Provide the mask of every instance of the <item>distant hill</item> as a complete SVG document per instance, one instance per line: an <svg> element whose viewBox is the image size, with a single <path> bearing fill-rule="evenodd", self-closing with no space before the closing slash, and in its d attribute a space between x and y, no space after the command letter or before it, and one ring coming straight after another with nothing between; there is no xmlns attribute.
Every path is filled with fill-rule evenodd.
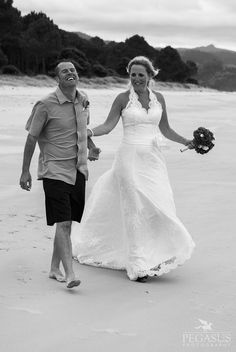
<svg viewBox="0 0 236 352"><path fill-rule="evenodd" d="M229 91L236 91L236 52L234 51L218 48L211 44L207 46L203 46L191 49L179 48L177 49L183 61L194 61L198 66L198 72L196 78L200 84L202 84L212 88Z"/></svg>
<svg viewBox="0 0 236 352"><path fill-rule="evenodd" d="M93 38L95 38L85 33L81 32L72 32L76 34L81 38L84 39L89 40ZM102 39L104 42L105 43L107 44L111 42L110 40L104 40Z"/></svg>
<svg viewBox="0 0 236 352"><path fill-rule="evenodd" d="M211 61L215 59L221 61L223 65L235 65L236 67L236 52L234 51L218 48L211 44L207 46L205 46L197 47L192 49L178 48L177 49L183 61L191 60L199 64L203 64L207 62Z"/></svg>
<svg viewBox="0 0 236 352"><path fill-rule="evenodd" d="M89 40L93 37L85 33L81 32L73 32L76 34L81 38L84 39Z"/></svg>

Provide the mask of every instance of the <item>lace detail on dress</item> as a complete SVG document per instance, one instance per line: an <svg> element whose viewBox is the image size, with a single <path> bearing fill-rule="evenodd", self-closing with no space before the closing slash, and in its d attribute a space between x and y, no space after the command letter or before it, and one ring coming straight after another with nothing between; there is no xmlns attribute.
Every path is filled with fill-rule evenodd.
<svg viewBox="0 0 236 352"><path fill-rule="evenodd" d="M140 108L147 112L148 114L149 109L158 104L160 105L160 103L157 99L155 94L153 93L151 89L148 88L149 93L149 97L148 112L142 105L138 98L138 96L133 87L131 87L130 90L129 96L129 100L125 109L127 109L131 106L135 106Z"/></svg>
<svg viewBox="0 0 236 352"><path fill-rule="evenodd" d="M146 269L146 270L142 269L138 264L130 266L129 264L125 265L119 265L114 262L108 260L104 261L98 261L92 256L84 258L80 258L79 261L82 264L87 264L93 266L104 268L108 268L118 270L127 270L127 273L130 280L134 281L141 277L145 276L154 277L154 276L158 277L170 272L170 271L175 269L180 266L183 265L186 260L190 259L192 253L195 246L193 242L192 246L190 246L188 254L184 253L178 257L173 257L166 261L157 265L155 268ZM73 258L76 259L78 258Z"/></svg>

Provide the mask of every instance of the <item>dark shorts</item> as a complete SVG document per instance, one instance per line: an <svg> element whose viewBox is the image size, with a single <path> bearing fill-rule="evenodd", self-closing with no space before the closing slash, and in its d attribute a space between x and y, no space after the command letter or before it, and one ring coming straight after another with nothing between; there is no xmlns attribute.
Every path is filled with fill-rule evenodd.
<svg viewBox="0 0 236 352"><path fill-rule="evenodd" d="M45 201L46 211L47 225L51 226L57 223L70 220L80 222L83 213L85 200L85 178L83 174L77 171L77 176L75 185L69 184L63 181L45 178L43 180L43 186L45 194Z"/></svg>

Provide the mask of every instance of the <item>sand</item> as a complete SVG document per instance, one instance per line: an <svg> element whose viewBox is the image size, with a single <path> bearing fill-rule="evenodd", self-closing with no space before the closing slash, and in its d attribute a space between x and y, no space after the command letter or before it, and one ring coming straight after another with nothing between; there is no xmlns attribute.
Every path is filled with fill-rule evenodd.
<svg viewBox="0 0 236 352"><path fill-rule="evenodd" d="M98 351L173 352L198 350L211 351L235 351L234 339L236 322L235 311L235 211L236 185L235 176L236 94L210 91L193 91L165 90L164 95L167 103L170 125L183 136L191 138L192 131L200 126L210 128L216 135L216 147L208 154L203 156L191 151L180 153L180 145L166 140L163 148L175 197L177 213L191 234L196 244L196 248L192 257L185 265L159 278L153 279L144 284L129 281L124 272L83 266L74 261L74 268L82 282L80 288L68 291L64 285L48 278L54 229L45 225L44 200L41 182L36 180L37 151L32 160L33 189L29 192L23 191L19 186L23 149L26 136L24 125L36 100L50 91L51 87L18 86L2 85L0 89L0 162L1 166L0 187L0 226L1 230L0 245L0 351L5 352L59 352L71 350L86 352ZM109 136L96 138L96 143L103 150L100 162L90 163L90 177L87 189L87 197L97 177L110 167L122 133L122 127L121 122ZM106 118L112 101L122 88L110 89L87 89L91 104L92 126ZM221 332L226 332L229 341L231 333L232 342L226 347L220 347L219 336ZM211 330L203 330L204 325L199 319L212 323ZM208 346L212 332L215 336L215 346ZM193 347L186 345L191 339Z"/></svg>

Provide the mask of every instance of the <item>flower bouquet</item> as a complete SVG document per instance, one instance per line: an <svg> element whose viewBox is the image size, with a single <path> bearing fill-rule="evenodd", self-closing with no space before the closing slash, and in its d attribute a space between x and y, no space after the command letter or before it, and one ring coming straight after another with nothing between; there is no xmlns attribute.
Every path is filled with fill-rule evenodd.
<svg viewBox="0 0 236 352"><path fill-rule="evenodd" d="M208 153L214 146L214 143L211 141L215 140L213 133L210 130L203 127L199 127L198 129L193 132L193 134L194 138L192 142L193 146L193 148L192 148L189 146L186 148L181 150L181 152L183 152L189 149L194 149L197 153L204 154Z"/></svg>

